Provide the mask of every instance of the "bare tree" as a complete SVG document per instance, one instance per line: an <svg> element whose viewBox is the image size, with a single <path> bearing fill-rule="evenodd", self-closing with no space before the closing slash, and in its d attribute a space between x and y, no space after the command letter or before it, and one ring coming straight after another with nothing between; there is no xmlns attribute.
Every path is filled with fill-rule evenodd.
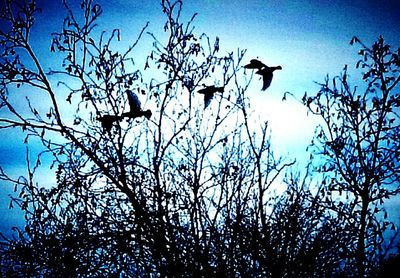
<svg viewBox="0 0 400 278"><path fill-rule="evenodd" d="M18 128L24 133L27 150L27 176L13 177L0 168L0 179L13 184L19 195L11 200L10 206L18 206L25 212L26 224L24 229L15 228L15 236L11 238L1 235L0 261L2 275L49 276L231 276L269 276L284 277L372 273L375 258L384 257L383 232L392 225L387 221L382 205L385 199L398 194L399 166L399 96L393 92L398 86L399 51L393 53L381 38L369 49L360 42L362 59L356 65L364 69L365 90L361 93L349 84L347 70L331 80L327 78L315 96L304 96L303 102L313 113L321 116L325 123L317 131L312 154L318 161L316 170L325 173L321 184L311 179L311 171L302 176L288 171L282 183L281 174L294 165L294 161L278 157L272 152L268 122L261 123L250 107L248 87L254 76L242 67L245 51L223 52L219 39L196 33L193 26L196 14L185 23L181 20L182 1L161 1L161 8L166 20L161 38L144 25L130 46L122 51L119 46L122 37L118 29L99 32L102 8L92 0L83 0L77 12L64 1L66 15L61 30L52 34L49 50L55 62L50 70L46 70L30 39L37 9L35 1L6 1L1 16L6 29L0 31L1 56L0 61L0 131ZM43 162L49 162L55 176L55 183L43 185L36 183ZM137 59L135 51L146 35L153 45L144 60ZM43 147L37 159L30 157L31 143L40 141ZM287 187L280 195L272 193L276 184Z"/></svg>
<svg viewBox="0 0 400 278"><path fill-rule="evenodd" d="M162 41L150 32L146 32L153 40L153 48L140 70L134 56L134 50L148 28L146 24L129 48L124 51L117 48L120 37L120 30L97 33L97 23L103 9L91 0L83 0L78 14L64 2L67 14L61 31L53 33L50 48L55 60L62 57L59 65L46 72L30 40L35 14L39 10L34 2L6 1L1 17L8 25L8 30L0 30L1 58L1 129L20 128L25 133L28 151L31 140L41 140L44 150L34 162L27 156L28 177L13 178L1 170L0 179L16 184L20 196L11 200L25 211L27 224L24 230L17 229L17 238L4 238L1 252L3 274L93 276L100 275L147 276L157 274L164 276L229 275L262 273L255 250L248 250L244 235L267 227L267 207L272 205L265 194L281 172L293 163L275 158L270 147L267 124L263 124L260 132L252 131L249 124L251 111L246 94L249 83L241 65L245 50L219 56L220 43L218 38L211 40L206 34L196 35L192 26L195 15L185 24L180 22L182 2L161 1L161 7L167 19L164 28L166 40ZM45 156L50 154L57 184L44 187L37 184L35 174ZM24 99L29 109L20 108L16 103ZM31 92L32 88L40 97L40 106Z"/></svg>
<svg viewBox="0 0 400 278"><path fill-rule="evenodd" d="M348 243L350 234L342 220L329 212L324 205L324 196L321 192L321 188L318 182L314 181L311 174L306 172L303 177L298 173L289 172L285 177L286 191L274 201L273 211L270 215L269 227L264 231L263 236L265 238L263 251L267 251L270 257L269 268L271 277L309 277L342 276L350 275L354 272L343 267L343 258L347 257L350 251Z"/></svg>
<svg viewBox="0 0 400 278"><path fill-rule="evenodd" d="M400 62L399 57L399 50L393 51L381 36L370 48L363 44L356 36L350 43L360 45L359 54L361 58L356 64L356 68L362 69L362 77L360 82L354 82L354 87L350 83L346 65L340 75L331 79L327 76L325 82L320 84L322 88L314 95L310 96L304 95L303 102L313 114L320 116L324 124L317 129L313 147L312 157L317 161L317 171L324 173L327 193L326 201L329 207L337 213L338 217L346 218L349 228L349 233L355 229L353 244L355 265L361 278L370 273L373 267L385 254L383 233L389 228L394 229L394 225L387 220L387 213L383 207L384 201L399 194L400 165L399 160L400 146L399 142L400 120L399 116L400 97L396 91L400 80L399 71Z"/></svg>

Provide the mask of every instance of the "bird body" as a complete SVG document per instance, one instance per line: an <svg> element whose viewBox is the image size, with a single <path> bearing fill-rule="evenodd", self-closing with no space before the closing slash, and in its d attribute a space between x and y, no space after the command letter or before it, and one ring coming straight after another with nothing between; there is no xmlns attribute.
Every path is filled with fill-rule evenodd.
<svg viewBox="0 0 400 278"><path fill-rule="evenodd" d="M281 66L271 67L269 67L260 61L256 59L252 59L249 64L245 65L244 68L249 69L257 69L256 74L258 74L262 76L263 80L263 85L262 89L263 91L267 89L270 85L272 81L273 77L273 72L276 70L281 70L282 68Z"/></svg>
<svg viewBox="0 0 400 278"><path fill-rule="evenodd" d="M244 68L249 69L257 69L261 70L264 67L266 67L266 65L260 61L256 59L252 59L249 64L245 65Z"/></svg>
<svg viewBox="0 0 400 278"><path fill-rule="evenodd" d="M212 86L208 86L204 88L199 90L198 93L204 95L204 109L206 109L210 103L214 96L214 93L219 92L223 93L222 92L224 91L224 87L217 87L213 85Z"/></svg>
<svg viewBox="0 0 400 278"><path fill-rule="evenodd" d="M131 111L123 113L122 114L123 117L133 118L132 119L144 116L145 117L149 120L152 114L151 110L144 110L146 111L141 110L139 111Z"/></svg>

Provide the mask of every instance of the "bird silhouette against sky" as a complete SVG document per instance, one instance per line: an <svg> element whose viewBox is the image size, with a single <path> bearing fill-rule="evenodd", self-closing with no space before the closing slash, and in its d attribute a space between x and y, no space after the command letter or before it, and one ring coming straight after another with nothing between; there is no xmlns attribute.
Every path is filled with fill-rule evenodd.
<svg viewBox="0 0 400 278"><path fill-rule="evenodd" d="M262 76L263 80L263 85L262 89L263 91L267 89L270 85L272 81L273 76L273 72L276 70L281 70L282 68L281 66L271 67L268 66L260 61L256 59L252 59L249 64L245 65L244 68L249 69L257 69L256 74L258 74Z"/></svg>
<svg viewBox="0 0 400 278"><path fill-rule="evenodd" d="M217 87L213 85L212 86L208 86L204 88L199 90L198 93L204 95L204 109L206 109L210 103L214 96L214 93L219 92L224 92L224 87Z"/></svg>
<svg viewBox="0 0 400 278"><path fill-rule="evenodd" d="M122 116L131 118L135 119L134 118L145 116L149 120L152 114L151 110L142 110L140 101L136 94L130 90L127 90L126 93L128 94L128 98L130 109L130 111L128 112L123 113Z"/></svg>
<svg viewBox="0 0 400 278"><path fill-rule="evenodd" d="M112 127L114 122L119 121L126 117L133 119L144 116L149 120L152 114L151 110L142 110L140 101L136 94L130 90L126 90L127 96L128 94L128 99L130 110L129 112L124 112L121 116L117 115L104 115L98 118L98 119L101 123L102 126L105 130L110 131Z"/></svg>

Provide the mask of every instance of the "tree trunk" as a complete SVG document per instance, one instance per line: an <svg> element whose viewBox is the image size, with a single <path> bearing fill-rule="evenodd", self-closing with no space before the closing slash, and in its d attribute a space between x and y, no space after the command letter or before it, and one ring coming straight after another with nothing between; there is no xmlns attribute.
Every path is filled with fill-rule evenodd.
<svg viewBox="0 0 400 278"><path fill-rule="evenodd" d="M358 272L358 276L361 277L365 277L366 272L365 274L366 269L365 268L365 242L366 224L366 220L368 209L369 203L368 198L362 198L362 208L360 218L360 226L358 239L356 253L356 261Z"/></svg>

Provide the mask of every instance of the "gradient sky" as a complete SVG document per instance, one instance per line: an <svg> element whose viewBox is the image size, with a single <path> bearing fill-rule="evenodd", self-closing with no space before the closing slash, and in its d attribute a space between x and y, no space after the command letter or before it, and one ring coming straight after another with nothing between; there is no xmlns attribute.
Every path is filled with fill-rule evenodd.
<svg viewBox="0 0 400 278"><path fill-rule="evenodd" d="M328 72L332 76L339 73L345 64L349 64L351 76L359 79L360 73L351 69L357 60L357 48L349 45L350 39L355 35L368 45L382 35L393 47L400 47L400 0L376 0L372 1L354 0L321 1L309 0L292 1L266 0L191 0L183 3L182 22L189 20L193 13L199 13L194 23L197 34L205 33L211 38L219 36L222 51L234 51L238 48L247 50L246 59L258 57L268 65L281 65L283 70L275 74L271 87L265 92L260 91L262 81L254 78L248 94L253 94L252 105L262 120L268 120L272 131L273 144L279 155L292 155L302 162L309 157L304 152L311 139L317 120L307 116L305 109L301 105L290 99L285 102L281 101L284 92L289 91L300 98L306 91L312 93L319 89L312 81L322 81ZM136 40L137 35L146 22L150 22L148 31L161 35L164 21L159 0L149 1L100 0L104 13L99 23L99 30L121 29L122 44L128 45ZM60 30L65 12L62 8L61 0L45 1L41 0L37 2L43 11L38 17L32 38L32 43L40 59L44 60L45 68L51 67L53 62L49 57L50 33ZM24 173L25 148L22 144L23 139L17 131L0 132L0 165L15 174ZM13 190L8 190L5 184L0 181L0 218L4 224L0 231L4 231L4 226L12 225L22 216L14 210L8 211L8 194ZM153 40L146 35L135 53L139 60L146 56ZM79 5L79 0L69 2ZM397 206L398 202L392 202L392 206Z"/></svg>

